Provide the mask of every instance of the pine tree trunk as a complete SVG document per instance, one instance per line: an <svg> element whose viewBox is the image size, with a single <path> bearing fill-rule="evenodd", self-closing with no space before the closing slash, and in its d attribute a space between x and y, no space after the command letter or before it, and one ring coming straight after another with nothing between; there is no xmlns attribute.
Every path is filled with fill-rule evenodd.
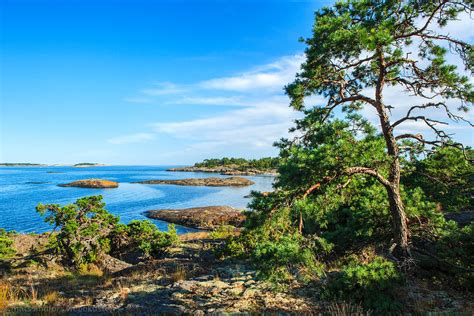
<svg viewBox="0 0 474 316"><path fill-rule="evenodd" d="M394 240L396 244L396 248L394 249L396 257L404 258L409 256L408 235L407 221L402 200L401 201L400 189L398 184L388 187L387 190L391 214L393 232L394 236Z"/></svg>
<svg viewBox="0 0 474 316"><path fill-rule="evenodd" d="M383 102L383 88L385 83L386 67L383 50L380 45L377 49L379 70L379 74L376 86L375 97L376 101L374 105L378 113L382 130L383 136L385 140L387 149L387 153L392 159L390 166L388 181L389 185L386 186L389 202L391 214L394 241L396 244L394 251L396 256L400 258L405 258L409 257L408 234L407 222L402 199L400 193L400 171L399 150L397 142L393 132L393 127L391 126L387 110Z"/></svg>

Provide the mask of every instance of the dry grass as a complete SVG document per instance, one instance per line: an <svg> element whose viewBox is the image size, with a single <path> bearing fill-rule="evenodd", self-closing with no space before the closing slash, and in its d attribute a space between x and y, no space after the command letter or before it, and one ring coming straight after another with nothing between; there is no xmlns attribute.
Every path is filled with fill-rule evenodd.
<svg viewBox="0 0 474 316"><path fill-rule="evenodd" d="M89 264L82 267L81 268L79 272L81 276L88 276L95 277L99 278L103 276L104 274L102 270L100 268L93 264Z"/></svg>
<svg viewBox="0 0 474 316"><path fill-rule="evenodd" d="M187 272L183 266L179 265L175 268L177 269L171 274L171 279L173 283L178 281L185 280L186 278Z"/></svg>
<svg viewBox="0 0 474 316"><path fill-rule="evenodd" d="M327 310L328 314L338 316L345 316L364 315L368 315L372 314L368 311L366 313L360 305L342 301L340 302L332 302L328 305Z"/></svg>
<svg viewBox="0 0 474 316"><path fill-rule="evenodd" d="M124 286L120 283L118 283L117 290L119 297L123 303L124 302L127 300L127 299L130 292L130 288Z"/></svg>
<svg viewBox="0 0 474 316"><path fill-rule="evenodd" d="M8 305L9 301L9 290L10 288L8 284L6 283L0 283L0 312L1 314L5 310Z"/></svg>
<svg viewBox="0 0 474 316"><path fill-rule="evenodd" d="M188 233L180 235L179 234L179 239L182 241L188 241L192 240L205 239L209 238L209 232L195 232L193 233Z"/></svg>
<svg viewBox="0 0 474 316"><path fill-rule="evenodd" d="M37 293L29 293L20 287L4 281L0 281L0 312L3 312L9 305L25 300L31 300L32 294Z"/></svg>
<svg viewBox="0 0 474 316"><path fill-rule="evenodd" d="M49 305L56 305L56 303L60 301L61 298L59 292L57 291L52 291L50 292L49 292L42 297L42 301Z"/></svg>

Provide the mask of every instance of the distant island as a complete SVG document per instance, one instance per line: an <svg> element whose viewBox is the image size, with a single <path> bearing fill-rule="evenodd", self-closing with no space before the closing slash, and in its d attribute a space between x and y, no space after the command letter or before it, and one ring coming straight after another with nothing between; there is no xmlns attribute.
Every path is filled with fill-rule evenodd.
<svg viewBox="0 0 474 316"><path fill-rule="evenodd" d="M259 159L229 158L225 157L220 159L206 159L202 162L196 163L192 166L167 169L170 171L195 172L204 172L219 173L223 175L239 175L243 176L262 175L276 175L279 162L279 158L271 157L267 157Z"/></svg>
<svg viewBox="0 0 474 316"><path fill-rule="evenodd" d="M44 164L28 163L0 163L0 166L6 166L10 167L21 166L45 166Z"/></svg>
<svg viewBox="0 0 474 316"><path fill-rule="evenodd" d="M106 166L106 164L96 163L82 162L84 163L68 164L49 164L29 163L0 163L0 166L13 167L18 167L37 166L44 166L48 167L61 166L70 166L80 168L89 167Z"/></svg>
<svg viewBox="0 0 474 316"><path fill-rule="evenodd" d="M96 163L92 163L87 162L83 163L78 163L73 165L73 167L81 168L88 167L107 166L104 164Z"/></svg>

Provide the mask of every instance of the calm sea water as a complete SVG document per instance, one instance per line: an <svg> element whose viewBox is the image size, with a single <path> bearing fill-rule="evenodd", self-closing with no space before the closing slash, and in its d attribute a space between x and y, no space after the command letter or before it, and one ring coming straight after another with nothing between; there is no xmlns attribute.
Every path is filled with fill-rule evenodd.
<svg viewBox="0 0 474 316"><path fill-rule="evenodd" d="M165 171L170 166L107 166L103 167L78 168L70 167L0 167L0 228L22 232L44 232L51 229L35 211L35 206L39 203L52 203L65 204L70 203L81 197L99 194L103 195L107 210L114 214L119 215L122 222L126 223L134 219L145 219L143 212L147 210L166 208L183 208L214 205L226 205L238 208L245 208L249 202L249 198L244 198L251 190L264 191L270 191L272 187L273 177L263 176L247 177L256 183L251 186L241 188L229 187L200 187L165 185L148 185L131 183L137 181L159 179L199 178L212 176L221 177L217 174L204 173L172 172ZM56 185L87 178L98 178L116 181L120 183L119 189L97 189L62 187ZM162 230L166 230L167 223L156 220L152 221ZM177 227L180 234L194 229Z"/></svg>

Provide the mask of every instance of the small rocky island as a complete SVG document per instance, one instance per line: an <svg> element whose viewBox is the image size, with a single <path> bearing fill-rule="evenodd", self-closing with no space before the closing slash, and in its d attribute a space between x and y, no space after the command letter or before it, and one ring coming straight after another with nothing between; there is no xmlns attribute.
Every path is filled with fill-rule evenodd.
<svg viewBox="0 0 474 316"><path fill-rule="evenodd" d="M57 186L64 187L71 187L90 188L95 188L99 189L106 188L116 188L120 185L117 182L108 180L100 179L83 179L85 180L80 180L69 183L64 184L60 184Z"/></svg>
<svg viewBox="0 0 474 316"><path fill-rule="evenodd" d="M173 209L151 210L144 213L148 218L162 220L167 222L189 227L205 230L211 230L223 225L231 225L237 227L241 227L246 218L242 211L228 206L207 206L205 207L199 207L183 209Z"/></svg>
<svg viewBox="0 0 474 316"><path fill-rule="evenodd" d="M224 178L212 177L207 178L190 178L174 180L151 180L136 182L143 184L167 184L187 186L237 186L237 187L253 185L255 183L248 179L240 177L230 177Z"/></svg>
<svg viewBox="0 0 474 316"><path fill-rule="evenodd" d="M87 163L78 163L73 165L73 167L78 168L86 168L91 167L106 166L105 164L95 163L91 163L85 162Z"/></svg>

